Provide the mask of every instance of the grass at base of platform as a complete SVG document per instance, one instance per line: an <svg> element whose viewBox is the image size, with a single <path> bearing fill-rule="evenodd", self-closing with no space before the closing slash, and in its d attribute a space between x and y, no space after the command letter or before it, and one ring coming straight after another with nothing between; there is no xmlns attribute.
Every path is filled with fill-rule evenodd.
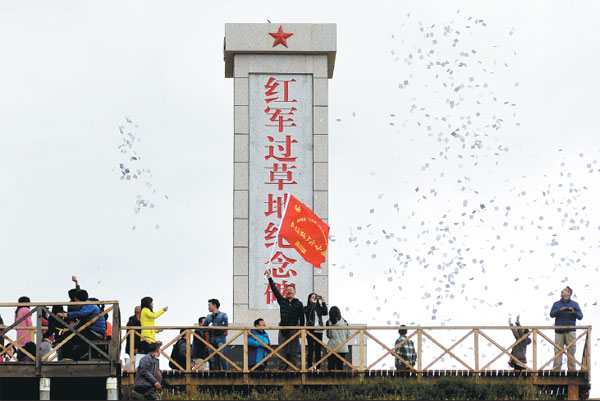
<svg viewBox="0 0 600 401"><path fill-rule="evenodd" d="M542 393L535 386L527 384L501 383L491 383L479 384L468 378L442 378L438 380L419 383L415 382L410 382L396 378L383 378L375 380L328 386L305 386L288 389L267 387L239 389L223 388L201 389L191 392L166 392L162 395L164 400L314 400L414 400L418 399L439 400L532 400L557 399L550 395Z"/></svg>

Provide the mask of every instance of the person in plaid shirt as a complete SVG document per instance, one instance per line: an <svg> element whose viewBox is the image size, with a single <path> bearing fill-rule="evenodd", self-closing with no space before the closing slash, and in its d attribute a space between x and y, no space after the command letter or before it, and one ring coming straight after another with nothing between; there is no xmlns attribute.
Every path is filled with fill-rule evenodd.
<svg viewBox="0 0 600 401"><path fill-rule="evenodd" d="M395 365L397 370L411 370L411 367L414 367L417 357L415 350L414 344L412 340L407 340L406 342L396 349L396 352L399 357L410 364L410 367L395 357ZM407 338L407 329L399 329L398 332L400 335L398 339L396 340L395 345L397 345L403 341ZM401 327L406 327L405 325L401 325Z"/></svg>

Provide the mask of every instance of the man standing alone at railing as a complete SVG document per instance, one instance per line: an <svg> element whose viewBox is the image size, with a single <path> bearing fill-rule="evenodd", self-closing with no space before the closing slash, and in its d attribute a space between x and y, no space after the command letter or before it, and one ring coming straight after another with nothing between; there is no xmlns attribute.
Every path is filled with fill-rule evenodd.
<svg viewBox="0 0 600 401"><path fill-rule="evenodd" d="M401 343L403 343L397 349L397 355L409 364L410 366L403 362L397 358L395 358L395 366L397 370L402 370L409 371L415 365L417 357L413 341L409 339L407 341L407 336L408 332L406 328L402 328L398 330L399 336L395 343L396 346ZM406 327L404 324L400 327Z"/></svg>
<svg viewBox="0 0 600 401"><path fill-rule="evenodd" d="M280 307L280 326L305 326L304 306L302 302L295 298L296 290L293 285L289 285L285 288L286 298L282 296L272 278L271 272L268 268L264 273L267 275L271 290L275 296ZM299 339L297 336L286 345L286 359L295 366L298 366L298 361ZM281 330L281 336L284 343L286 341L296 333L296 330ZM283 360L279 368L285 370L289 367Z"/></svg>
<svg viewBox="0 0 600 401"><path fill-rule="evenodd" d="M553 304L550 313L550 317L555 318L555 326L576 326L576 319L582 320L583 314L578 303L570 299L573 292L569 285L561 291L561 299ZM555 341L559 348L555 348L555 355L560 353L576 338L575 329L555 329ZM575 370L574 353L575 355L575 343L567 349L567 354L571 356L567 362L569 370ZM554 360L553 370L557 371L561 369L562 363L562 354Z"/></svg>
<svg viewBox="0 0 600 401"><path fill-rule="evenodd" d="M208 309L210 313L204 321L203 326L207 326L211 325L215 327L228 327L228 317L226 313L219 311L220 303L217 299L210 299L208 302ZM226 330L209 330L209 343L216 349L220 348L226 341ZM228 370L228 364L226 360L221 357L221 355L217 354L210 359L209 362L211 370ZM225 355L225 348L219 352ZM211 348L209 351L210 354L215 353Z"/></svg>

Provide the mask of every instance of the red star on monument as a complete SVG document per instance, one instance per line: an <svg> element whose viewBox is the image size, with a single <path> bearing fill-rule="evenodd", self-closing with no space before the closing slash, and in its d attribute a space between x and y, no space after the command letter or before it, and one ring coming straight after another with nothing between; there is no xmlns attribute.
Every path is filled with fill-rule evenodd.
<svg viewBox="0 0 600 401"><path fill-rule="evenodd" d="M276 45L281 44L288 48L286 39L293 35L293 33L284 33L284 32L281 25L276 33L269 33L275 40L273 44L273 47L278 46Z"/></svg>

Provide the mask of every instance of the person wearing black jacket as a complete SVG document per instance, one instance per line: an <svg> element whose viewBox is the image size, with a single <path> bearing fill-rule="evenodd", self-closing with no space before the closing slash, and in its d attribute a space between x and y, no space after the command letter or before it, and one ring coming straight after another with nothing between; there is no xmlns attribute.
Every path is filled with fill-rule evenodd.
<svg viewBox="0 0 600 401"><path fill-rule="evenodd" d="M199 364L208 357L208 346L197 337L193 335L192 347L191 351L194 364ZM208 342L209 340L209 336L206 330L199 329L195 329L194 333ZM200 317L198 320L198 326L202 326L205 320L205 317ZM199 370L209 370L209 363L205 363Z"/></svg>
<svg viewBox="0 0 600 401"><path fill-rule="evenodd" d="M296 293L296 288L292 285L288 285L285 289L286 297L282 296L271 276L271 272L268 268L265 273L268 278L270 287L277 300L280 307L280 326L305 326L304 306L302 302L295 297ZM298 335L285 346L286 359L295 366L298 366L298 360L299 340ZM280 332L283 342L286 341L298 331L295 330L281 330ZM283 362L280 365L280 369L285 370L290 366Z"/></svg>
<svg viewBox="0 0 600 401"><path fill-rule="evenodd" d="M304 312L307 326L324 326L322 317L328 315L328 309L323 297L315 293L311 293L308 297L307 304L304 308ZM313 365L313 355L314 357L314 362L318 362L321 358L321 352L322 348L321 344L309 335L307 335L308 343L307 368ZM321 341L323 338L323 329L311 329L308 331ZM320 364L315 368L320 369Z"/></svg>
<svg viewBox="0 0 600 401"><path fill-rule="evenodd" d="M0 346L4 347L4 337L0 337ZM0 317L0 326L4 325L4 323L1 314Z"/></svg>
<svg viewBox="0 0 600 401"><path fill-rule="evenodd" d="M171 355L171 359L173 359L173 361L169 361L169 367L176 370L180 369L174 362L178 364L185 370L186 366L187 346L187 342L184 334L177 341L173 346ZM186 329L181 329L180 334L184 333Z"/></svg>
<svg viewBox="0 0 600 401"><path fill-rule="evenodd" d="M70 300L70 302L76 302L76 296L78 291L81 290L78 280L76 276L72 276L71 280L76 284L76 287L68 291L68 295ZM67 308L67 312L71 312L78 311L81 309L81 305L68 305Z"/></svg>
<svg viewBox="0 0 600 401"><path fill-rule="evenodd" d="M141 316L141 306L137 305L134 309L134 315L130 316L127 323L127 326L137 327L141 326L140 318ZM135 354L140 353L140 343L141 337L134 333L134 348ZM127 335L126 349L126 353L129 354L131 353L130 346L130 337L131 336ZM141 335L141 330L134 330L139 334Z"/></svg>

